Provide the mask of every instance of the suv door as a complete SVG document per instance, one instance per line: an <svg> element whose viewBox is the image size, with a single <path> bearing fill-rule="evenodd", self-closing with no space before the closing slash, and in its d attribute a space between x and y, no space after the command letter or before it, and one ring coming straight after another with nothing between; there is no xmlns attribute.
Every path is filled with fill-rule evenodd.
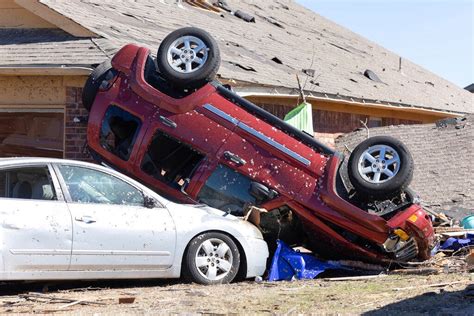
<svg viewBox="0 0 474 316"><path fill-rule="evenodd" d="M175 114L160 108L150 120L149 127L138 154L137 161L141 161L134 171L134 176L158 191L183 202L189 201L183 192L186 188L191 189L200 177L207 161L214 160L215 154L224 143L231 133L229 129L217 123L209 117L194 110L183 114Z"/></svg>
<svg viewBox="0 0 474 316"><path fill-rule="evenodd" d="M5 167L0 170L0 237L4 268L6 272L50 271L67 270L70 264L72 245L72 231L71 216L60 190L58 183L51 169L47 164L41 165L28 165Z"/></svg>
<svg viewBox="0 0 474 316"><path fill-rule="evenodd" d="M172 265L176 240L175 226L171 216L167 209L161 205L154 208L145 208L145 197L140 189L117 177L99 170L78 166L59 164L55 166L60 178L73 219L73 247L71 265L71 270L117 270L122 271L155 270L166 269Z"/></svg>

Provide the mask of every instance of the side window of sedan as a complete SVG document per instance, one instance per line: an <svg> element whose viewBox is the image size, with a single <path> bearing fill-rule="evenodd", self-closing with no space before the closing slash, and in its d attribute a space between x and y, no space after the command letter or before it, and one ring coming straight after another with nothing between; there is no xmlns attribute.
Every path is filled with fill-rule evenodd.
<svg viewBox="0 0 474 316"><path fill-rule="evenodd" d="M41 200L57 200L56 193L51 178L48 167L44 166L45 167L29 167L0 170L0 198L30 199Z"/></svg>
<svg viewBox="0 0 474 316"><path fill-rule="evenodd" d="M60 165L59 169L66 185L66 187L73 202L84 203L109 204L119 205L144 206L144 196L140 190L120 179L116 177L97 170L74 166Z"/></svg>

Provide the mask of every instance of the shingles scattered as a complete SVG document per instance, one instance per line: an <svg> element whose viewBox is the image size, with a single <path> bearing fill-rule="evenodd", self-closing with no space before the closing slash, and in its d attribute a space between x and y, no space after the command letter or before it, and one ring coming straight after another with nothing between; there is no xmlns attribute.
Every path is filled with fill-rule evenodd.
<svg viewBox="0 0 474 316"><path fill-rule="evenodd" d="M406 144L413 156L415 163L415 173L411 186L428 206L436 210L458 218L468 215L472 215L474 207L474 166L474 114L465 117L443 120L434 124L406 125L370 128L370 136L385 135L396 137ZM367 131L363 129L342 136L336 140L336 146L341 152L345 150L346 146L351 150L361 141L367 137Z"/></svg>
<svg viewBox="0 0 474 316"><path fill-rule="evenodd" d="M364 76L371 80L376 82L383 83L381 79L380 79L376 73L369 69L366 69L364 72Z"/></svg>
<svg viewBox="0 0 474 316"><path fill-rule="evenodd" d="M283 62L277 57L273 57L271 60L276 63L279 64L283 64Z"/></svg>

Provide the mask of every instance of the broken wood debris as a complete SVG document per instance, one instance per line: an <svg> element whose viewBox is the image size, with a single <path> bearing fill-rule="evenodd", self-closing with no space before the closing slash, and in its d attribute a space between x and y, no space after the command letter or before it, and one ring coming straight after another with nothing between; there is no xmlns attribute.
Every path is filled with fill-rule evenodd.
<svg viewBox="0 0 474 316"><path fill-rule="evenodd" d="M75 304L88 305L105 305L105 303L95 301L81 300L68 298L64 298L50 295L49 294L35 293L29 292L31 293L23 294L19 294L18 296L27 300L31 301L51 303L73 303L78 302Z"/></svg>
<svg viewBox="0 0 474 316"><path fill-rule="evenodd" d="M365 280L378 278L382 278L387 276L387 274L379 274L375 275L358 276L346 277L342 277L328 278L324 278L320 280L324 281L361 281Z"/></svg>
<svg viewBox="0 0 474 316"><path fill-rule="evenodd" d="M135 302L136 297L132 296L127 296L129 297L119 297L118 302L120 304L131 304Z"/></svg>
<svg viewBox="0 0 474 316"><path fill-rule="evenodd" d="M467 283L471 281L465 280L463 281L448 282L432 284L422 285L413 286L400 288L395 288L392 290L397 291L401 291L417 289L423 288L438 287L444 287L452 285Z"/></svg>

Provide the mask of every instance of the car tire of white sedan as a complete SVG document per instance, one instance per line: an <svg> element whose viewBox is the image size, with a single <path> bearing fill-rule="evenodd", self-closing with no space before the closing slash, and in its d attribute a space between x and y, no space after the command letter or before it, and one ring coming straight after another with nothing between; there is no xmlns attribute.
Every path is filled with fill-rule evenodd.
<svg viewBox="0 0 474 316"><path fill-rule="evenodd" d="M183 276L190 281L205 285L230 283L236 276L238 272L240 264L240 252L235 242L228 236L222 233L214 232L207 232L199 235L192 239L187 249L183 263Z"/></svg>

